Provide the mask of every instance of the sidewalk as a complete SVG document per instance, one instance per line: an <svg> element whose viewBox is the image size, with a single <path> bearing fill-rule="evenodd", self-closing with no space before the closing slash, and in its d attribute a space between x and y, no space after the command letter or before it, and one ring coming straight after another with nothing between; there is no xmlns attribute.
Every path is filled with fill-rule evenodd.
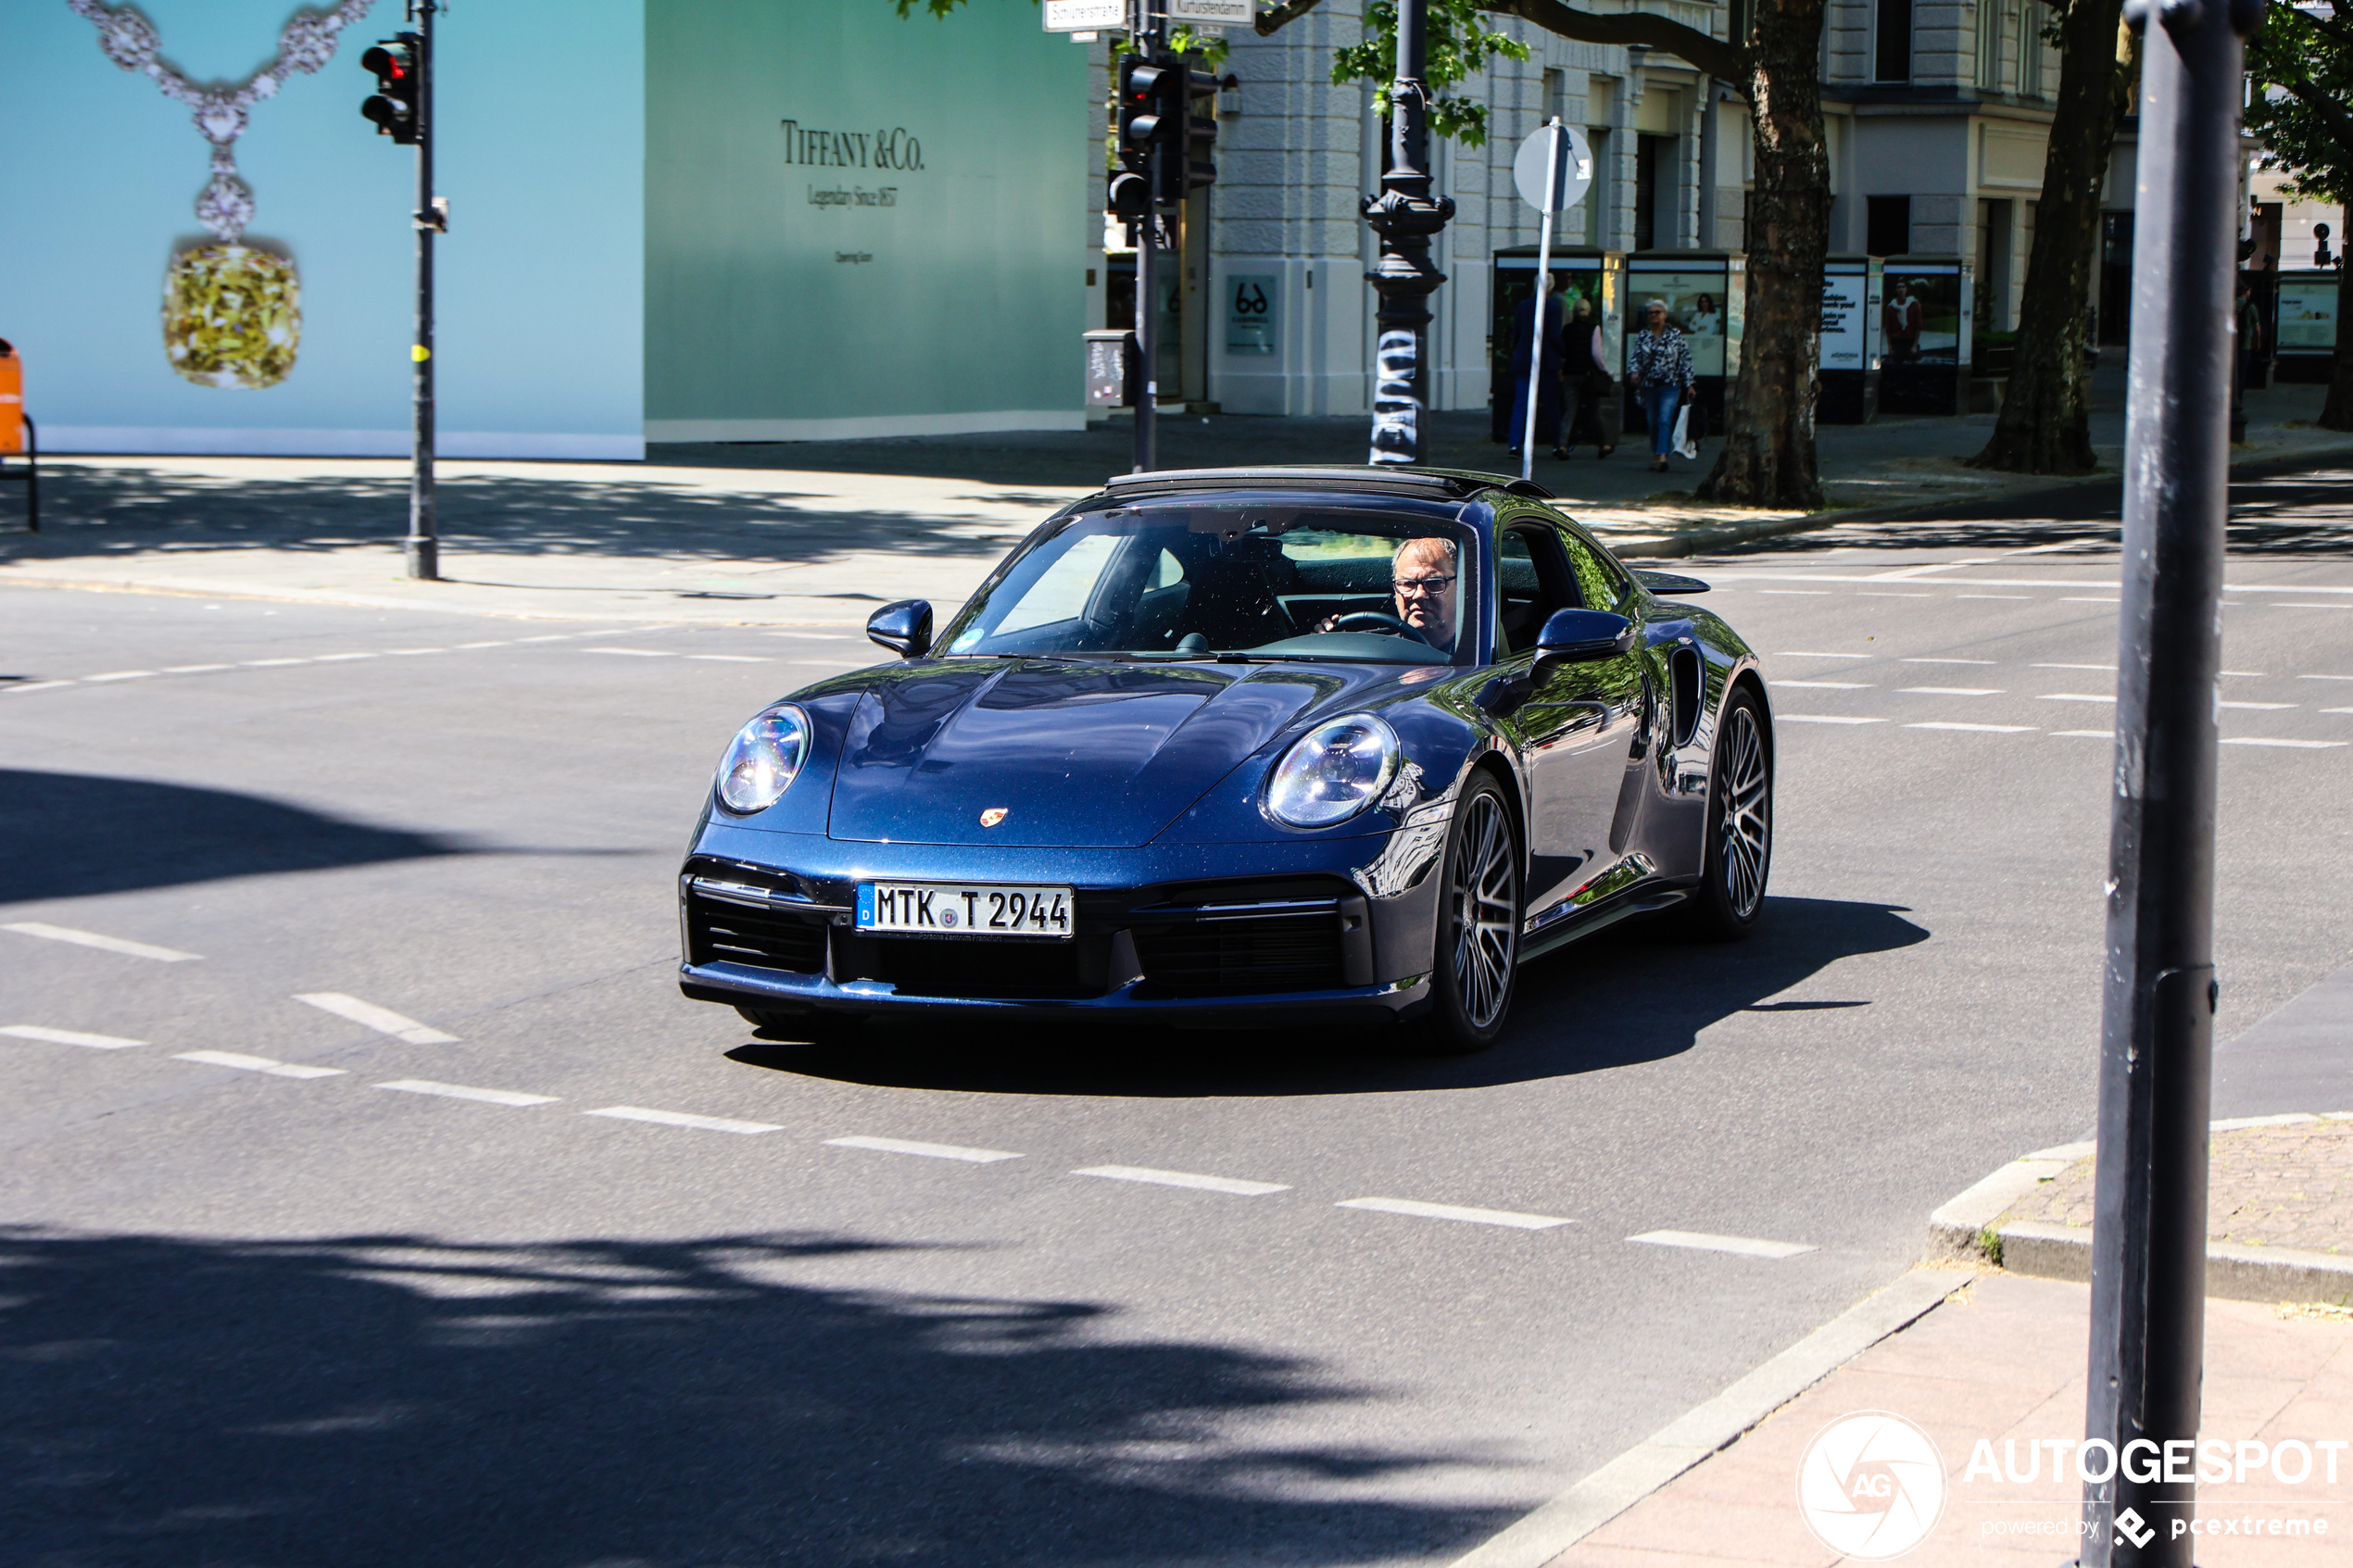
<svg viewBox="0 0 2353 1568"><path fill-rule="evenodd" d="M1051 511L1126 469L1129 429L1119 423L1072 433L659 448L644 465L447 461L438 466L442 583L414 583L404 577L397 542L406 531L407 464L396 459L73 457L44 462L43 533L0 533L0 583L245 596L535 619L812 625L860 621L876 605L904 596L959 603L1011 546ZM2054 490L2051 479L1982 472L1960 466L1986 439L1993 415L1822 428L1818 445L1827 492L1846 511L1807 514L1698 506L1688 492L1714 458L1714 444L1667 477L1647 473L1639 450L1623 446L1611 460L1538 461L1536 477L1624 555L1676 555L1932 500L1962 509ZM1362 462L1363 420L1167 417L1159 450L1163 467ZM2353 438L2308 427L2324 388L2293 387L2255 395L2242 462L2353 455ZM1437 416L1434 462L1491 470L1509 461L1487 438L1484 413ZM2093 428L2107 469L2119 459L2120 384L2106 366Z"/></svg>
<svg viewBox="0 0 2353 1568"><path fill-rule="evenodd" d="M1853 1360L1741 1437L1552 1559L1550 1568L1729 1568L1732 1564L1824 1565L1850 1562L1811 1534L1797 1501L1800 1462L1816 1436L1852 1412L1886 1411L1918 1424L1933 1441L1945 1471L1942 1516L1921 1545L1900 1561L1922 1568L1956 1563L2050 1566L2071 1560L2081 1484L2071 1467L2055 1485L2045 1443L2082 1436L2089 1291L2083 1285L1956 1271L1945 1303ZM2273 1447L2353 1437L2353 1312L2210 1300L2208 1304L2202 1433L2230 1442L2233 1458L2253 1456L2243 1441ZM2289 1485L2257 1464L2246 1479L2199 1484L2199 1516L2231 1531L2196 1537L2199 1568L2271 1567L2343 1562L2353 1529L2353 1464L2347 1449L2311 1450L2314 1461L2306 1481ZM2020 1476L2035 1460L2035 1480L2013 1482L1971 1460L2005 1458ZM1909 1477L1908 1496L1923 1498L1937 1489ZM2318 1533L2288 1537L2290 1520Z"/></svg>

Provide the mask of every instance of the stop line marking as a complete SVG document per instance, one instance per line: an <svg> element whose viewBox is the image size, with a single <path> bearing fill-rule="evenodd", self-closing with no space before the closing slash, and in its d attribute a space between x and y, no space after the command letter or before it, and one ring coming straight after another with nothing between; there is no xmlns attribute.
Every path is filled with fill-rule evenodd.
<svg viewBox="0 0 2353 1568"><path fill-rule="evenodd" d="M459 1037L435 1029L397 1013L341 993L299 994L294 998L359 1024L413 1044L458 1043Z"/></svg>
<svg viewBox="0 0 2353 1568"><path fill-rule="evenodd" d="M297 1079L311 1079L346 1074L346 1070L285 1063L273 1059L223 1051L197 1050L173 1054L175 1060L255 1072L275 1076Z"/></svg>
<svg viewBox="0 0 2353 1568"><path fill-rule="evenodd" d="M470 1100L512 1107L527 1107L554 1102L560 1098L454 1085L424 1080L405 1079L375 1084L375 1088Z"/></svg>
<svg viewBox="0 0 2353 1568"><path fill-rule="evenodd" d="M1633 1243L1695 1249L1757 1257L1777 1261L1818 1250L1813 1245L1779 1242L1760 1239L1669 1230L1660 1230L1629 1236L1625 1239Z"/></svg>
<svg viewBox="0 0 2353 1568"><path fill-rule="evenodd" d="M7 922L0 928L22 935L166 962L198 961L200 955L38 922Z"/></svg>
<svg viewBox="0 0 2353 1568"><path fill-rule="evenodd" d="M1008 1151L874 1136L853 1135L824 1140L828 1146L856 1148L976 1163L987 1163L1022 1158L1020 1154Z"/></svg>
<svg viewBox="0 0 2353 1568"><path fill-rule="evenodd" d="M1239 1196L1261 1196L1290 1190L1287 1185L1241 1180L1158 1169L1107 1165L1073 1170L1072 1174L1216 1192Z"/></svg>
<svg viewBox="0 0 2353 1568"><path fill-rule="evenodd" d="M107 1050L122 1049L146 1046L148 1041L27 1024L0 1027L0 1034L25 1039Z"/></svg>
<svg viewBox="0 0 2353 1568"><path fill-rule="evenodd" d="M783 1130L781 1125L622 1105L586 1110L585 1115L633 1121L743 1135L755 1135Z"/></svg>
<svg viewBox="0 0 2353 1568"><path fill-rule="evenodd" d="M1340 1201L1336 1207L1529 1230L1541 1230L1577 1223L1568 1219L1526 1213L1422 1202L1417 1200L1383 1198L1367 1198Z"/></svg>

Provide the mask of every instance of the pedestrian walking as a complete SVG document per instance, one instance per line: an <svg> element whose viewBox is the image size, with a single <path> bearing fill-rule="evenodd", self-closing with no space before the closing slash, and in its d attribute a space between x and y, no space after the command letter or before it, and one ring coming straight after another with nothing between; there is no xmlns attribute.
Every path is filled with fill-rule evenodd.
<svg viewBox="0 0 2353 1568"><path fill-rule="evenodd" d="M1564 330L1564 382L1565 398L1564 436L1555 455L1564 459L1573 456L1580 430L1589 432L1598 458L1606 458L1615 448L1606 439L1599 419L1600 403L1610 389L1610 374L1600 324L1590 300L1578 298Z"/></svg>
<svg viewBox="0 0 2353 1568"><path fill-rule="evenodd" d="M1668 320L1665 300L1654 298L1645 307L1643 327L1629 348L1628 383L1635 392L1651 434L1654 471L1668 471L1667 455L1672 446L1674 420L1679 406L1690 395L1694 384L1692 363L1686 338Z"/></svg>
<svg viewBox="0 0 2353 1568"><path fill-rule="evenodd" d="M1536 377L1537 433L1550 445L1556 458L1567 456L1561 444L1563 404L1562 370L1566 361L1562 304L1549 272L1539 275L1537 292L1516 307L1509 363L1515 368L1515 394L1509 437L1511 456L1518 458L1526 431L1532 360ZM1542 306L1543 343L1541 360L1536 359L1534 337L1539 302Z"/></svg>

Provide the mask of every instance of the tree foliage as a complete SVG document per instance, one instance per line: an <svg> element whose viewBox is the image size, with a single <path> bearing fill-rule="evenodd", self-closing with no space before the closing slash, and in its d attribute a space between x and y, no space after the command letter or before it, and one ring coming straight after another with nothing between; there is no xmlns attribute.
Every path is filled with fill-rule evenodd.
<svg viewBox="0 0 2353 1568"><path fill-rule="evenodd" d="M1425 82L1433 94L1427 103L1428 125L1433 133L1476 148L1484 144L1487 129L1487 106L1475 100L1445 95L1443 90L1479 72L1499 56L1524 61L1530 57L1528 45L1488 26L1478 0L1428 0ZM1384 85L1394 78L1397 9L1394 0L1371 0L1364 13L1364 35L1359 44L1336 50L1330 79L1335 85L1363 80Z"/></svg>
<svg viewBox="0 0 2353 1568"><path fill-rule="evenodd" d="M2266 167L2286 172L2290 190L2308 198L2343 205L2353 203L2353 6L2341 0L2309 0L2301 6L2274 4L2267 8L2263 28L2249 41L2246 65L2256 88L2245 115L2246 128L2267 148Z"/></svg>

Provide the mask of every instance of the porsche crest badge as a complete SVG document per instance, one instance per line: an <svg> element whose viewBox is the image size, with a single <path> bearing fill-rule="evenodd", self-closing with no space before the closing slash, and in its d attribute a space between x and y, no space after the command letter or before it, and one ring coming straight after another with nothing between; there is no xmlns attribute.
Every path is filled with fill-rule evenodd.
<svg viewBox="0 0 2353 1568"><path fill-rule="evenodd" d="M979 816L979 824L985 828L992 828L1000 824L1008 816L1008 809L998 807L984 809Z"/></svg>

